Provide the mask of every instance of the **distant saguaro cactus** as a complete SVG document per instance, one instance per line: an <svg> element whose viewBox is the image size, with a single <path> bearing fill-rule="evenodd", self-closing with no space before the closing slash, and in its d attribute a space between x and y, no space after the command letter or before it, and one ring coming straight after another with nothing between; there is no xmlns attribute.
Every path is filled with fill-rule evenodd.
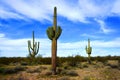
<svg viewBox="0 0 120 80"><path fill-rule="evenodd" d="M62 30L60 26L57 27L57 9L58 8L54 7L54 11L53 22L53 26L48 28L46 32L47 32L48 39L49 38L52 42L52 74L55 75L56 73L56 63L57 49L57 40L61 34Z"/></svg>
<svg viewBox="0 0 120 80"><path fill-rule="evenodd" d="M88 63L91 64L90 56L92 51L92 47L90 47L90 39L88 39L88 48L87 45L85 49L86 51L87 55L88 53Z"/></svg>
<svg viewBox="0 0 120 80"><path fill-rule="evenodd" d="M35 58L36 54L37 55L39 51L39 42L35 42L34 34L34 30L32 33L32 36L33 40L32 45L30 40L28 40L28 49L30 56L30 57Z"/></svg>

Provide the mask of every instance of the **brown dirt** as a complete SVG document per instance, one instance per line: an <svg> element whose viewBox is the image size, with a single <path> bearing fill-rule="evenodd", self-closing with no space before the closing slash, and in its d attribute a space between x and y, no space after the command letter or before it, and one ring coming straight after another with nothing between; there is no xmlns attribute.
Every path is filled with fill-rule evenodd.
<svg viewBox="0 0 120 80"><path fill-rule="evenodd" d="M109 67L111 66L106 66L101 63L97 63L95 64L90 65L88 64L87 63L88 67L89 68L73 68L72 70L76 71L77 72L79 76L71 77L73 76L67 76L71 79L69 80L120 80L120 69L114 68L116 69ZM10 74L6 75L0 74L0 80L60 80L60 79L61 77L65 77L65 75L61 75L51 76L50 69L50 65L40 65L38 66L25 66L28 68L24 71L22 71L15 74ZM32 70L33 68L33 70L38 69L39 71L39 69L42 71L38 72L40 71L27 72L27 70ZM66 79L61 79L61 80L65 80ZM113 65L113 62L112 63Z"/></svg>

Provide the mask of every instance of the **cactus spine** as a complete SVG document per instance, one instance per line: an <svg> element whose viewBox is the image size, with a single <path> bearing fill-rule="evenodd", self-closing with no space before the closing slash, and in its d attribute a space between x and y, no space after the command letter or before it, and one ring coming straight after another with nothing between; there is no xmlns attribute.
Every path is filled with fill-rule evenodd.
<svg viewBox="0 0 120 80"><path fill-rule="evenodd" d="M28 49L30 56L30 57L35 58L36 54L37 55L39 51L39 42L35 42L34 31L32 33L32 38L33 40L32 45L30 40L28 40Z"/></svg>
<svg viewBox="0 0 120 80"><path fill-rule="evenodd" d="M52 51L51 49L52 55L52 61L51 59L52 63L52 74L55 75L56 73L56 63L57 49L57 40L61 34L62 30L60 26L57 27L57 9L58 8L54 7L54 11L53 22L53 26L48 28L46 32L47 32L48 39L49 38L52 42Z"/></svg>
<svg viewBox="0 0 120 80"><path fill-rule="evenodd" d="M91 64L90 56L92 51L92 47L90 47L90 39L88 39L88 48L86 45L86 49L85 47L86 51L87 55L88 53L88 63Z"/></svg>

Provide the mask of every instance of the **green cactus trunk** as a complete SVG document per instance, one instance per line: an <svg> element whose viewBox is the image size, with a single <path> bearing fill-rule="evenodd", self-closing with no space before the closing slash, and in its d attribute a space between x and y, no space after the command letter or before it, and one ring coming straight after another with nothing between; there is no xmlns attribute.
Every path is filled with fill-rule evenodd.
<svg viewBox="0 0 120 80"><path fill-rule="evenodd" d="M89 53L88 55L88 63L91 64L91 59L89 58L91 58Z"/></svg>
<svg viewBox="0 0 120 80"><path fill-rule="evenodd" d="M52 74L55 75L56 73L56 69L57 55L57 40L61 34L62 30L60 26L57 27L57 9L58 8L54 7L54 11L53 22L53 27L49 27L47 30L47 35L50 40L52 40L52 49L51 47L52 51L51 49L52 55L52 61L51 59L52 65Z"/></svg>
<svg viewBox="0 0 120 80"><path fill-rule="evenodd" d="M56 61L57 57L56 58L57 54L57 40L53 39L52 42L52 74L55 75L56 73L56 63L57 59Z"/></svg>
<svg viewBox="0 0 120 80"><path fill-rule="evenodd" d="M90 47L90 40L88 38L88 48L87 45L85 49L86 51L87 55L88 53L88 63L91 64L91 58L90 60L91 56L90 56L92 51L92 47Z"/></svg>

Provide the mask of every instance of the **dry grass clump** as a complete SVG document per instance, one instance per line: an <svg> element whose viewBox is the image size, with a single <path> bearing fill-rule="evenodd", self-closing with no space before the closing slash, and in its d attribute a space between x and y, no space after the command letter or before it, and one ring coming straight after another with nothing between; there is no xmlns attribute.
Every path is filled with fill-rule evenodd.
<svg viewBox="0 0 120 80"><path fill-rule="evenodd" d="M100 80L102 79L98 79L94 77L90 76L86 76L81 80Z"/></svg>
<svg viewBox="0 0 120 80"><path fill-rule="evenodd" d="M63 76L63 77L56 79L59 80L70 80L70 77L66 76Z"/></svg>
<svg viewBox="0 0 120 80"><path fill-rule="evenodd" d="M120 71L119 73L118 69L106 69L100 72L102 79L103 80L119 80L120 78Z"/></svg>
<svg viewBox="0 0 120 80"><path fill-rule="evenodd" d="M109 67L119 69L120 65L119 67L119 62L116 60L108 60L108 63L107 61L106 66L111 66Z"/></svg>
<svg viewBox="0 0 120 80"><path fill-rule="evenodd" d="M78 76L78 73L75 71L71 70L67 72L66 75L73 76Z"/></svg>
<svg viewBox="0 0 120 80"><path fill-rule="evenodd" d="M41 72L41 68L40 67L36 67L34 68L30 68L25 71L28 73L40 73Z"/></svg>

